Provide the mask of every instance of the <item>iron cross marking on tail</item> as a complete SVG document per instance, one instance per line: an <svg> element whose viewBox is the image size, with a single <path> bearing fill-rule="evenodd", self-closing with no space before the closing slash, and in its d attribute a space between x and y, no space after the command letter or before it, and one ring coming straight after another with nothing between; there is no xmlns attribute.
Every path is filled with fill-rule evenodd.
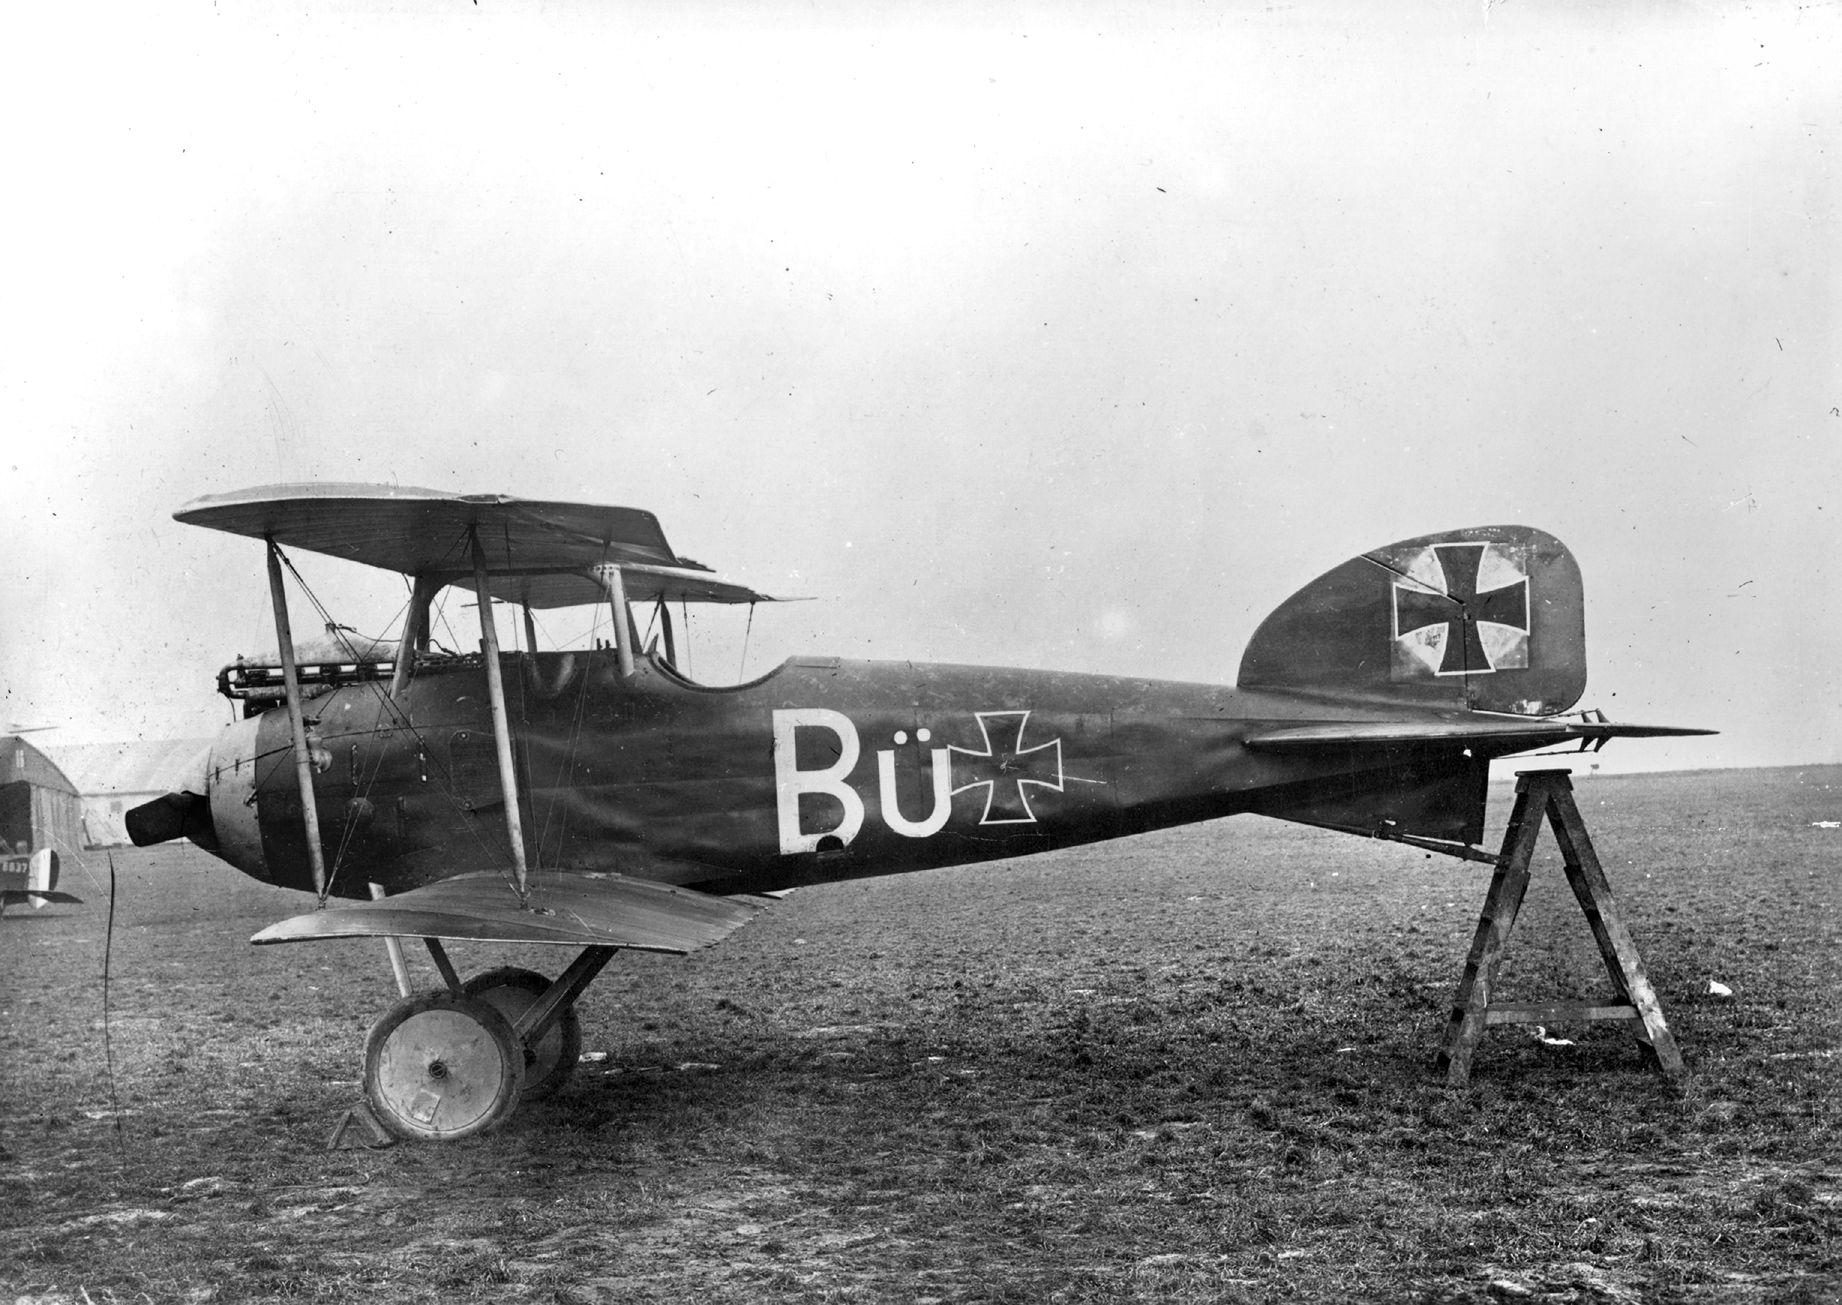
<svg viewBox="0 0 1842 1305"><path fill-rule="evenodd" d="M1527 576L1480 592L1480 576L1488 545L1480 543L1434 545L1431 551L1442 576L1442 592L1430 592L1420 584L1393 584L1396 640L1430 627L1444 626L1443 656L1435 674L1489 673L1500 668L1487 649L1479 628L1481 623L1502 627L1526 636L1529 631L1529 589ZM1526 658L1513 664L1526 665Z"/></svg>
<svg viewBox="0 0 1842 1305"><path fill-rule="evenodd" d="M982 751L952 746L954 777L959 782L963 774L973 776L955 784L954 794L981 787L987 792L980 824L1012 824L1036 822L1025 786L1033 786L1059 792L1065 788L1060 738L1025 748L1022 741L1030 710L975 713L986 745Z"/></svg>

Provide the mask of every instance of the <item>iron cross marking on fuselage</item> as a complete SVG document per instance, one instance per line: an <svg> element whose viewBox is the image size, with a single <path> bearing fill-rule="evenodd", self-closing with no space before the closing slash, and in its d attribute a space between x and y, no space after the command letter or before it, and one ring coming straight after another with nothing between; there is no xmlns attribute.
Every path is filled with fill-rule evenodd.
<svg viewBox="0 0 1842 1305"><path fill-rule="evenodd" d="M986 745L983 751L951 746L955 785L954 794L981 787L987 790L981 824L1035 823L1026 785L1063 792L1064 778L1060 738L1025 748L1022 741L1029 710L975 713Z"/></svg>
<svg viewBox="0 0 1842 1305"><path fill-rule="evenodd" d="M1415 584L1394 584L1396 639L1428 626L1446 625L1443 658L1436 674L1445 675L1493 671L1494 667L1478 632L1479 621L1511 627L1526 633L1529 629L1527 578L1480 593L1478 583L1487 544L1434 544L1433 551L1444 577L1444 594L1432 593Z"/></svg>

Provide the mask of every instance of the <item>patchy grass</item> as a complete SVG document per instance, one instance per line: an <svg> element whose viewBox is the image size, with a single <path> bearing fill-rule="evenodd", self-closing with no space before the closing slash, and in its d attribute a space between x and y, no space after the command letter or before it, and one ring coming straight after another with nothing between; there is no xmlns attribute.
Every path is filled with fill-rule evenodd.
<svg viewBox="0 0 1842 1305"><path fill-rule="evenodd" d="M1445 1090L1431 1064L1488 870L1270 821L1222 822L1012 863L802 891L718 949L687 960L619 961L584 998L587 1062L569 1087L493 1136L449 1146L325 1152L329 1130L357 1096L363 1034L393 997L381 949L358 942L254 950L247 935L303 905L184 848L121 853L106 1044L101 980L107 888L70 879L89 904L0 919L0 978L8 1054L0 1065L0 1297L41 1300L1026 1301L1833 1301L1842 1298L1838 1242L1838 858L1842 768L1580 779L1581 804L1695 1079L1679 1093L1648 1072L1616 1029L1550 1030L1573 1046L1497 1028L1480 1045L1469 1091ZM1509 997L1602 994L1596 954L1548 845L1504 968ZM563 953L477 947L465 965L561 964Z"/></svg>

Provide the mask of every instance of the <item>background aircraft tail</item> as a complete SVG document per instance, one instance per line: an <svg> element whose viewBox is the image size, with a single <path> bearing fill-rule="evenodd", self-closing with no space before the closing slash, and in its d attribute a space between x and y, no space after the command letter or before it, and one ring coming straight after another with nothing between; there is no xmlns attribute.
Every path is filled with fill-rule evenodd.
<svg viewBox="0 0 1842 1305"><path fill-rule="evenodd" d="M46 847L30 854L9 855L0 859L0 907L27 901L36 908L50 903L79 903L81 899L55 890L59 877L59 859L56 852Z"/></svg>
<svg viewBox="0 0 1842 1305"><path fill-rule="evenodd" d="M1578 702L1585 685L1583 594L1579 569L1567 547L1546 532L1523 526L1484 526L1423 536L1365 552L1317 578L1286 600L1259 627L1243 655L1238 686L1537 716L1560 714Z"/></svg>

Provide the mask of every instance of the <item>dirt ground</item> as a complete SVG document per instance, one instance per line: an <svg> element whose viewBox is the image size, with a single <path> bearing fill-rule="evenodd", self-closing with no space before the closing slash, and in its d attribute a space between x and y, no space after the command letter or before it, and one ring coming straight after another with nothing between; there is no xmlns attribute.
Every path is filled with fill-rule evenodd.
<svg viewBox="0 0 1842 1305"><path fill-rule="evenodd" d="M1694 1078L1680 1091L1644 1069L1628 1037L1612 1028L1493 1029L1480 1046L1470 1089L1447 1091L1432 1063L1489 871L1409 850L1246 817L1011 863L802 890L716 949L688 959L620 958L583 999L585 1059L568 1088L486 1138L440 1146L327 1151L331 1129L358 1096L363 1037L395 997L381 946L363 941L252 949L250 934L309 905L183 847L113 853L113 929L107 856L65 879L86 904L0 918L0 1301L372 1300L417 1301L1842 1301L1838 1063L1842 944L1842 767L1578 779L1579 800ZM1507 997L1604 994L1590 939L1548 843L1504 969ZM457 945L464 971L515 962L554 971L566 953Z"/></svg>

